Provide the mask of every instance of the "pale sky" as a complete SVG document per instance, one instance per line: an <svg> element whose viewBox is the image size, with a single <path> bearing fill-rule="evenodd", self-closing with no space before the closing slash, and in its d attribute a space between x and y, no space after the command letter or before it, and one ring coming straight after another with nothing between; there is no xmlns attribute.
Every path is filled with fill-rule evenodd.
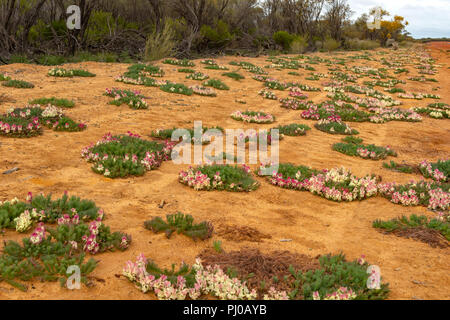
<svg viewBox="0 0 450 320"><path fill-rule="evenodd" d="M380 6L391 13L391 17L386 18L388 19L396 15L404 16L409 23L407 29L415 38L430 37L445 37L450 38L450 0L348 0L349 5L355 13L352 17L353 20L360 16L361 14L366 13L373 7Z"/></svg>

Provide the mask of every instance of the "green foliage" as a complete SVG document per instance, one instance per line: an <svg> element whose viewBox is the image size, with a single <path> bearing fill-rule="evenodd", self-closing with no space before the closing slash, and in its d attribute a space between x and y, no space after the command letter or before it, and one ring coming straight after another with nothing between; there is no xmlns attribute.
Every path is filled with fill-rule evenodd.
<svg viewBox="0 0 450 320"><path fill-rule="evenodd" d="M389 170L396 171L396 172L409 173L409 174L415 172L414 167L404 164L399 164L394 161L391 160L390 163L383 163L383 167Z"/></svg>
<svg viewBox="0 0 450 320"><path fill-rule="evenodd" d="M190 173L195 175L198 171L210 180L210 184L203 189L209 190L223 190L236 192L243 192L241 191L249 192L259 188L259 182L254 179L250 173L243 168L236 165L213 164L211 165L203 165L193 168L191 168L185 173L184 178L180 176L180 181L181 183L190 185L189 182ZM191 185L193 187L197 186Z"/></svg>
<svg viewBox="0 0 450 320"><path fill-rule="evenodd" d="M72 69L73 76L80 77L95 77L96 75L86 70L78 69Z"/></svg>
<svg viewBox="0 0 450 320"><path fill-rule="evenodd" d="M245 77L240 74L236 72L229 72L227 73L223 73L222 76L226 76L235 80L238 81L242 79L245 79Z"/></svg>
<svg viewBox="0 0 450 320"><path fill-rule="evenodd" d="M195 63L187 59L180 60L172 59L166 59L162 62L165 64L168 64L173 65L187 67L194 67L195 65Z"/></svg>
<svg viewBox="0 0 450 320"><path fill-rule="evenodd" d="M347 139L348 140L343 139L344 143L337 143L332 146L332 149L341 153L351 156L358 156L362 158L367 159L375 160L384 159L389 156L393 156L396 157L397 155L395 151L387 147L381 147L373 145L365 145L361 144L362 140L360 139Z"/></svg>
<svg viewBox="0 0 450 320"><path fill-rule="evenodd" d="M160 89L163 91L170 93L174 93L181 94L185 95L190 96L193 94L193 90L189 88L183 84L174 83L168 82L167 84L160 86Z"/></svg>
<svg viewBox="0 0 450 320"><path fill-rule="evenodd" d="M214 28L208 25L203 25L200 30L201 36L205 38L209 47L216 48L224 46L228 44L234 38L229 31L229 27L228 24L221 20L218 20Z"/></svg>
<svg viewBox="0 0 450 320"><path fill-rule="evenodd" d="M73 100L63 99L65 98L60 99L53 97L49 98L41 98L35 99L30 101L29 104L35 105L38 104L44 106L49 105L49 104L54 106L66 108L72 108L76 105L75 104Z"/></svg>
<svg viewBox="0 0 450 320"><path fill-rule="evenodd" d="M273 129L278 129L280 134L286 135L289 136L301 136L306 135L306 132L311 129L309 126L301 124L289 124L291 125L280 126Z"/></svg>
<svg viewBox="0 0 450 320"><path fill-rule="evenodd" d="M2 85L6 87L10 87L26 89L34 88L34 84L31 83L26 81L20 80L15 80L12 79L2 82Z"/></svg>
<svg viewBox="0 0 450 320"><path fill-rule="evenodd" d="M183 213L177 212L179 213L166 215L166 221L159 217L156 217L144 223L145 228L150 230L155 233L164 232L168 239L175 231L179 234L183 234L191 238L195 241L196 239L205 240L211 237L213 231L213 227L211 223L205 221L194 225L194 218L190 215L184 215Z"/></svg>
<svg viewBox="0 0 450 320"><path fill-rule="evenodd" d="M323 121L315 124L315 128L321 131L332 134L351 135L355 135L360 133L356 130L351 128L346 124L342 122L327 121Z"/></svg>
<svg viewBox="0 0 450 320"><path fill-rule="evenodd" d="M30 202L25 202L19 201L14 203L13 201L7 201L0 205L0 228L16 229L16 222L13 220L17 218L26 210L32 212L34 208L38 214L39 212L39 221L51 223L55 223L58 219L67 214L72 218L74 213L70 210L74 208L82 221L89 221L98 218L99 207L98 209L92 200L83 200L78 197L73 196L69 197L66 193L61 198L54 200L51 199L52 195L50 193L48 196L40 195L34 196Z"/></svg>
<svg viewBox="0 0 450 320"><path fill-rule="evenodd" d="M7 74L0 73L0 81L7 81L12 79L8 76L5 75Z"/></svg>
<svg viewBox="0 0 450 320"><path fill-rule="evenodd" d="M373 222L373 228L383 229L388 232L392 232L396 230L402 230L414 228L423 227L436 230L440 233L450 242L450 223L444 219L441 220L436 218L431 219L424 215L420 216L414 214L409 217L404 216L386 221L379 220L379 219Z"/></svg>
<svg viewBox="0 0 450 320"><path fill-rule="evenodd" d="M224 83L221 80L217 79L209 79L203 83L203 85L208 87L212 87L219 90L229 90L229 87Z"/></svg>
<svg viewBox="0 0 450 320"><path fill-rule="evenodd" d="M333 51L337 50L340 46L340 42L334 39L330 38L327 38L323 43L323 48L328 51Z"/></svg>
<svg viewBox="0 0 450 320"><path fill-rule="evenodd" d="M194 269L190 268L188 264L182 263L179 269L175 271L175 264L172 264L171 269L163 269L159 268L155 262L148 260L146 266L146 270L148 274L155 277L155 280L158 280L163 275L167 277L167 281L169 281L172 285L176 285L178 282L178 277L182 277L186 280L185 284L187 288L193 288L196 281L196 276L195 278L196 273Z"/></svg>
<svg viewBox="0 0 450 320"><path fill-rule="evenodd" d="M162 31L161 32L155 31L147 37L144 57L146 61L152 61L159 60L168 56L170 56L176 44L174 40L175 33L170 23L166 22Z"/></svg>
<svg viewBox="0 0 450 320"><path fill-rule="evenodd" d="M450 176L450 159L448 160L438 160L437 162L431 163L430 162L431 167L431 171L439 170L445 176L444 181L448 180ZM420 166L419 167L419 168L423 176L427 178L434 178L427 169L426 167Z"/></svg>
<svg viewBox="0 0 450 320"><path fill-rule="evenodd" d="M373 50L380 47L381 46L379 42L378 41L370 40L350 39L346 41L346 45L349 49L354 50Z"/></svg>
<svg viewBox="0 0 450 320"><path fill-rule="evenodd" d="M115 98L111 102L110 100L109 104L119 106L123 104L127 104L129 106L133 109L147 109L148 107L147 103L145 102L144 97L140 94L134 91L128 90L123 90L114 88L110 90L108 88L104 95Z"/></svg>
<svg viewBox="0 0 450 320"><path fill-rule="evenodd" d="M179 71L177 72L186 73L191 73L191 74L196 72L195 70L187 68L182 68L177 70Z"/></svg>
<svg viewBox="0 0 450 320"><path fill-rule="evenodd" d="M117 136L108 136L106 142L94 146L83 150L83 155L87 161L93 163L92 170L96 173L101 174L110 178L123 178L131 175L138 176L142 176L147 170L151 170L160 166L163 161L169 159L167 154L170 150L165 149L166 145L151 141L143 140L138 137L129 135L119 135Z"/></svg>
<svg viewBox="0 0 450 320"><path fill-rule="evenodd" d="M284 50L288 51L291 47L291 45L295 39L295 35L289 33L285 31L278 31L273 34L273 40L274 40L276 44L280 45Z"/></svg>
<svg viewBox="0 0 450 320"><path fill-rule="evenodd" d="M213 242L213 246L214 250L218 253L222 253L223 252L222 243L220 240L216 240Z"/></svg>
<svg viewBox="0 0 450 320"><path fill-rule="evenodd" d="M150 133L150 136L157 139L167 140L171 140L174 132L175 131L180 129L185 130L189 132L189 136L185 136L181 137L184 139L191 139L192 143L199 142L203 144L207 144L210 142L208 139L204 140L200 137L200 141L197 139L195 133L194 129L190 128L189 129L183 128L179 128L173 127L175 128L167 129L161 129L155 130ZM207 131L211 129L216 130L220 130L223 134L225 131L223 128L218 126L210 128L203 125L202 130L202 131L198 133L203 137L203 135Z"/></svg>
<svg viewBox="0 0 450 320"><path fill-rule="evenodd" d="M291 267L291 274L288 280L294 288L289 294L291 300L299 296L307 300L313 300L313 292L318 292L321 297L326 297L326 295L335 292L341 287L345 287L351 289L355 292L357 300L379 300L387 298L389 291L388 284L381 283L380 289L368 289L367 282L369 275L367 272L369 264L365 263L361 264L357 261L347 262L343 253L335 256L329 255L320 256L319 261L322 268L315 270L311 270L304 272L296 271Z"/></svg>

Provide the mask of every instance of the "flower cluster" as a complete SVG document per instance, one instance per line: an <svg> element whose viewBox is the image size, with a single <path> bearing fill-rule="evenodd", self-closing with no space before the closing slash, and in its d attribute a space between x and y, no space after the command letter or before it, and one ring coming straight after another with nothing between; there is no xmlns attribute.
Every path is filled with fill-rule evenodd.
<svg viewBox="0 0 450 320"><path fill-rule="evenodd" d="M277 99L276 95L272 92L268 90L264 89L263 89L258 92L258 95L261 95L263 98L273 100L277 100Z"/></svg>
<svg viewBox="0 0 450 320"><path fill-rule="evenodd" d="M253 191L259 187L259 183L251 177L249 168L245 165L241 168L236 166L216 164L208 164L206 165L198 166L197 168L189 167L187 171L182 170L179 174L179 179L180 183L187 185L195 190L223 190L239 192L246 191Z"/></svg>
<svg viewBox="0 0 450 320"><path fill-rule="evenodd" d="M192 86L188 87L193 91L193 93L198 95L214 97L217 96L217 95L214 89L206 87L199 85L194 85L196 86Z"/></svg>
<svg viewBox="0 0 450 320"><path fill-rule="evenodd" d="M251 123L256 123L260 124L267 123L273 123L275 120L274 116L270 114L267 114L263 112L243 111L236 111L231 114L231 116L234 120L246 122Z"/></svg>
<svg viewBox="0 0 450 320"><path fill-rule="evenodd" d="M322 119L318 121L319 122L315 124L315 126L318 130L332 134L353 135L358 134L358 130L352 129L349 125L342 122L339 116L335 115L334 115L332 116L331 116L327 119ZM305 111L308 112L310 111Z"/></svg>
<svg viewBox="0 0 450 320"><path fill-rule="evenodd" d="M223 300L254 300L257 296L256 290L250 291L245 284L236 278L231 278L218 266L203 266L200 259L197 259L195 264L191 267L195 275L194 283L189 286L187 284L186 278L182 276L178 276L175 281L171 282L166 275L162 274L157 277L147 271L148 261L142 253L138 258L136 262L128 261L123 270L123 275L136 285L144 293L152 291L156 294L159 299L166 300L183 300L189 297L194 300L198 299L201 295L211 295Z"/></svg>
<svg viewBox="0 0 450 320"><path fill-rule="evenodd" d="M153 141L147 141L129 132L127 135L112 136L110 133L105 135L101 140L83 149L81 155L86 160L93 163L92 171L110 178L124 177L130 175L142 175L146 172L156 168L160 166L162 162L168 160L175 144L171 142L158 143Z"/></svg>
<svg viewBox="0 0 450 320"><path fill-rule="evenodd" d="M188 74L186 77L186 79L197 80L201 80L199 81L205 80L209 78L209 76L200 72L196 72L194 73Z"/></svg>
<svg viewBox="0 0 450 320"><path fill-rule="evenodd" d="M45 233L46 231L43 223L41 221L35 229L30 238L30 240L34 245L40 244L45 237Z"/></svg>
<svg viewBox="0 0 450 320"><path fill-rule="evenodd" d="M290 90L289 96L302 100L304 100L308 99L308 95L302 92L300 88L296 87L291 87Z"/></svg>
<svg viewBox="0 0 450 320"><path fill-rule="evenodd" d="M73 72L72 70L68 70L63 68L53 68L49 70L48 73L49 76L60 77L73 77Z"/></svg>
<svg viewBox="0 0 450 320"><path fill-rule="evenodd" d="M425 160L420 163L419 168L423 175L427 178L431 178L436 181L441 182L446 182L449 178L450 170L448 169L450 166L450 160L439 160L435 163L431 163Z"/></svg>
<svg viewBox="0 0 450 320"><path fill-rule="evenodd" d="M356 298L357 296L355 292L353 292L353 290L346 287L340 287L337 291L330 294L326 294L326 296L322 299L325 300L352 300ZM313 294L313 300L321 300L319 292L315 291Z"/></svg>
<svg viewBox="0 0 450 320"><path fill-rule="evenodd" d="M119 106L122 104L126 104L134 109L148 109L148 105L144 98L139 91L133 90L124 90L116 88L109 89L107 87L104 94L115 99L108 104Z"/></svg>
<svg viewBox="0 0 450 320"><path fill-rule="evenodd" d="M450 203L450 185L433 182L419 181L421 182L414 182L404 185L398 185L394 183L389 183L381 184L378 186L380 193L394 203L406 206L415 206L422 205L427 207L431 210L448 210Z"/></svg>
<svg viewBox="0 0 450 320"><path fill-rule="evenodd" d="M370 108L369 111L375 114L369 118L370 122L377 123L383 123L391 121L401 121L414 122L418 122L422 121L422 117L417 113L411 110L406 110L398 108L384 108L381 107L377 108Z"/></svg>
<svg viewBox="0 0 450 320"><path fill-rule="evenodd" d="M306 168L300 167L294 177L287 173L295 169L291 168L283 174L282 170L273 173L269 183L283 188L308 191L312 193L337 202L361 200L377 195L378 190L376 178L372 176L367 176L363 178L358 178L352 175L350 170L343 168L337 168L320 172ZM261 168L268 167L263 165Z"/></svg>

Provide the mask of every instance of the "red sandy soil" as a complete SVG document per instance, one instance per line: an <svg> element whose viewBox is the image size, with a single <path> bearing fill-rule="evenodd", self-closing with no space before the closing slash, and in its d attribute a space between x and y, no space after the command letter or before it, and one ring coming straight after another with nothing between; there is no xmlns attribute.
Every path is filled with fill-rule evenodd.
<svg viewBox="0 0 450 320"><path fill-rule="evenodd" d="M417 214L434 215L423 207L408 208L393 204L381 197L353 203L335 203L309 193L286 190L271 186L260 177L261 186L257 191L249 193L197 192L177 182L179 171L188 167L167 162L159 169L139 177L111 180L95 174L80 156L81 149L98 140L106 133L121 134L129 130L145 137L156 128L191 127L194 120L202 120L204 125L228 128L256 128L233 120L229 116L234 110L259 110L275 114L278 124L304 123L312 127L314 122L301 119L300 112L282 109L277 101L263 99L256 94L262 87L261 83L253 80L250 73L240 70L247 78L239 82L221 76L222 71L204 70L198 60L196 69L223 80L231 87L231 91L218 91L218 98L194 96L189 97L165 93L157 88L127 85L115 82L114 77L126 71L128 65L86 62L67 67L82 67L98 75L94 78L54 78L46 76L49 67L20 64L1 66L0 71L6 71L15 78L33 82L37 87L30 90L0 87L0 94L5 93L16 102L0 104L0 114L13 106L24 106L30 99L53 96L75 100L76 107L65 112L72 118L87 122L88 130L78 133L57 133L46 129L42 136L29 139L15 139L0 137L0 172L15 167L21 168L13 174L0 175L0 199L25 198L28 191L50 193L60 197L66 189L70 194L93 200L108 214L105 222L113 231L120 230L132 235L133 241L128 251L99 254L95 258L101 261L92 275L99 279L93 287L73 291L61 288L58 283L44 283L34 281L26 293L0 282L0 299L155 299L154 294L143 294L123 277L117 277L127 260L134 260L141 252L165 268L182 261L193 263L199 252L212 247L213 240L222 240L223 248L228 251L245 247L258 248L263 252L285 250L314 257L322 254L343 252L351 261L364 254L369 262L380 267L383 279L391 285L390 299L450 299L449 249L433 248L421 242L383 234L371 227L375 219L390 219L403 215ZM450 126L448 120L436 120L425 117L422 123L392 122L381 125L366 123L350 123L367 143L392 146L400 156L394 161L411 163L448 158ZM331 145L343 138L321 132L313 128L305 137L286 137L280 144L280 161L309 165L315 168L349 167L357 177L372 173L382 176L383 181L404 183L421 177L417 175L397 173L382 168L382 161L369 161L331 151ZM153 216L161 216L178 211L193 215L197 221L210 220L216 227L232 225L248 226L272 237L256 242L234 242L216 234L209 241L194 241L181 235L175 235L169 240L162 234L154 234L143 227L143 222ZM438 83L419 83L410 81L400 86L411 92L440 93L443 102L450 102L448 44L431 43L429 47L440 68L436 78ZM149 110L133 110L124 105L118 107L107 105L110 98L102 95L106 87L131 88L141 90L148 99ZM301 77L288 75L288 70L278 71L270 69L270 75L284 81L300 81L317 87L319 83L303 79L309 72L300 69ZM185 74L176 72L177 66L161 65L166 72L165 79L192 84L199 82L184 79ZM250 61L259 66L267 65L266 57L246 58L223 57L216 60L225 66L232 60ZM428 105L432 100L404 100L403 108ZM326 92L308 93L316 103L325 100ZM18 240L23 236L7 230L1 238ZM316 65L318 72L327 73L326 66ZM235 99L246 100L246 105L236 104ZM167 203L163 209L157 208L163 199ZM367 61L361 60L354 64L367 65ZM257 128L270 128L275 125L262 125ZM410 67L410 77L417 71ZM279 242L290 238L292 242Z"/></svg>

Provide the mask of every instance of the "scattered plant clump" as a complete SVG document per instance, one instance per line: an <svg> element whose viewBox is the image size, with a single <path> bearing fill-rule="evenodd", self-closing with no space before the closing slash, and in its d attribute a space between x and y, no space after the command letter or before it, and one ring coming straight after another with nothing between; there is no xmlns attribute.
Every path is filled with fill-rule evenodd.
<svg viewBox="0 0 450 320"><path fill-rule="evenodd" d="M209 78L209 76L200 72L193 72L195 73L191 73L186 76L186 79L197 80L201 81L205 80Z"/></svg>
<svg viewBox="0 0 450 320"><path fill-rule="evenodd" d="M34 105L40 105L44 106L45 105L50 105L48 104L58 107L69 108L73 108L75 105L74 101L62 98L62 99L61 99L53 97L49 98L41 98L35 99L30 101L29 104Z"/></svg>
<svg viewBox="0 0 450 320"><path fill-rule="evenodd" d="M155 233L164 232L169 239L173 233L176 232L179 234L183 234L193 239L194 241L198 239L205 240L212 237L212 234L214 229L212 223L204 221L200 223L194 224L194 218L190 215L186 215L179 212L175 214L170 214L166 216L166 221L159 217L156 217L144 223L145 228L154 232Z"/></svg>
<svg viewBox="0 0 450 320"><path fill-rule="evenodd" d="M395 183L389 183L379 184L378 188L381 195L388 199L393 203L405 206L425 206L430 210L445 211L449 209L450 203L450 184L447 183L420 181L418 182L412 182L404 185L400 185Z"/></svg>
<svg viewBox="0 0 450 320"><path fill-rule="evenodd" d="M246 78L240 74L236 72L229 72L227 73L223 73L222 76L225 76L233 79L237 81L244 79Z"/></svg>
<svg viewBox="0 0 450 320"><path fill-rule="evenodd" d="M10 108L5 115L0 116L0 135L4 135L12 137L27 138L42 134L42 126L45 126L56 131L65 131L74 132L86 129L86 124L82 123L77 123L63 114L62 110L50 105L43 109L38 105L29 105L24 108Z"/></svg>
<svg viewBox="0 0 450 320"><path fill-rule="evenodd" d="M351 128L349 125L342 122L339 116L331 116L327 119L324 119L320 120L315 124L315 128L321 131L332 134L351 135L355 135L360 133L356 130Z"/></svg>
<svg viewBox="0 0 450 320"><path fill-rule="evenodd" d="M16 198L10 201L0 202L0 218L2 227L14 228L19 232L24 232L30 229L34 223L38 224L31 236L22 239L22 244L11 240L5 243L0 259L0 281L4 281L23 291L27 291L27 287L16 280L29 281L37 278L43 281L59 281L63 287L66 283L68 266L77 265L81 270L81 282L87 283L87 275L94 270L98 262L91 257L88 262L84 262L86 254L93 255L100 252L119 250L123 251L127 249L131 242L131 237L121 232L112 232L103 222L104 212L96 207L94 202L73 196L69 198L67 194L56 200L51 200L51 195L46 197L42 194L34 197L30 192L25 203ZM44 223L58 224L55 229L46 227Z"/></svg>
<svg viewBox="0 0 450 320"><path fill-rule="evenodd" d="M384 159L389 156L397 157L397 153L389 147L383 147L372 145L362 145L362 139L352 137L348 137L344 139L342 143L337 143L332 146L332 149L341 153L351 156L358 156L364 159L377 160Z"/></svg>
<svg viewBox="0 0 450 320"><path fill-rule="evenodd" d="M24 89L30 89L35 87L34 84L31 83L26 81L20 80L9 79L2 82L2 86L9 87L19 88Z"/></svg>
<svg viewBox="0 0 450 320"><path fill-rule="evenodd" d="M103 138L96 143L84 148L80 156L90 163L93 163L92 170L96 173L109 178L122 178L133 175L136 176L141 176L146 172L159 167L163 161L169 160L173 144L169 142L161 143L141 139L141 137L130 132L126 135L120 135L114 136L110 134L106 134Z"/></svg>
<svg viewBox="0 0 450 320"><path fill-rule="evenodd" d="M255 190L259 187L259 183L251 176L249 167L245 166L241 167L228 165L212 164L214 165L203 165L195 168L191 167L186 171L181 171L179 175L179 181L183 184L185 184L197 191L202 190L222 190L240 192L247 192Z"/></svg>
<svg viewBox="0 0 450 320"><path fill-rule="evenodd" d="M187 67L193 67L196 65L193 62L186 59L181 60L171 59L166 59L162 62L165 64L168 64L173 65Z"/></svg>
<svg viewBox="0 0 450 320"><path fill-rule="evenodd" d="M206 87L199 85L196 85L188 87L194 92L192 93L203 96L216 97L217 95L217 94L214 89Z"/></svg>
<svg viewBox="0 0 450 320"><path fill-rule="evenodd" d="M397 162L391 160L390 163L383 163L383 167L389 170L397 172L406 173L410 174L419 172L418 168L412 165L410 165L403 163L402 164L396 163Z"/></svg>
<svg viewBox="0 0 450 320"><path fill-rule="evenodd" d="M158 67L153 65L141 64L134 64L129 67L127 72L122 75L117 77L115 80L119 82L124 82L122 83L157 87L167 82L165 81L157 81L151 77L163 77L165 73L162 69Z"/></svg>
<svg viewBox="0 0 450 320"><path fill-rule="evenodd" d="M261 124L268 123L272 123L275 121L275 117L273 115L264 113L265 112L245 111L236 111L231 114L231 116L234 120L246 122L251 123L256 123Z"/></svg>
<svg viewBox="0 0 450 320"><path fill-rule="evenodd" d="M49 76L58 77L95 77L96 75L88 71L80 69L72 69L68 70L63 68L56 67L49 70L48 73Z"/></svg>
<svg viewBox="0 0 450 320"><path fill-rule="evenodd" d="M413 108L413 111L420 114L426 114L430 117L436 119L446 119L450 118L450 107L448 104L442 103L433 103L431 104L430 104L426 107L417 107Z"/></svg>
<svg viewBox="0 0 450 320"><path fill-rule="evenodd" d="M245 283L249 289L256 291L258 299L271 300L319 300L386 299L389 292L388 285L380 282L376 284L367 272L369 265L363 257L352 262L346 261L345 256L341 254L335 256L331 255L322 255L317 258L313 258L300 254L294 254L287 251L277 251L265 254L256 249L245 248L238 251L216 253L205 251L199 257L202 265L215 265L226 271L230 276L246 280ZM373 289L368 289L367 283L370 283Z"/></svg>
<svg viewBox="0 0 450 320"><path fill-rule="evenodd" d="M378 229L385 234L392 234L401 237L414 239L428 244L433 247L445 248L449 247L450 235L450 216L441 213L435 218L429 218L426 216L418 216L413 214L409 218L405 216L387 221L377 220L373 222L373 227Z"/></svg>
<svg viewBox="0 0 450 320"><path fill-rule="evenodd" d="M263 89L259 91L258 94L259 95L266 99L274 100L278 100L277 99L276 94L268 90L264 89Z"/></svg>
<svg viewBox="0 0 450 320"><path fill-rule="evenodd" d="M168 83L161 86L160 87L161 90L170 93L182 94L185 95L190 96L193 94L193 90L183 84L174 83L168 82Z"/></svg>
<svg viewBox="0 0 450 320"><path fill-rule="evenodd" d="M218 79L211 79L204 82L203 85L208 87L212 87L218 90L229 90L230 88L224 83L220 80Z"/></svg>
<svg viewBox="0 0 450 320"><path fill-rule="evenodd" d="M179 71L177 72L183 73L187 73L192 74L196 72L194 69L186 68L181 68L177 70Z"/></svg>
<svg viewBox="0 0 450 320"><path fill-rule="evenodd" d="M166 140L172 140L172 136L174 132L175 131L179 129L187 130L189 133L189 138L191 138L192 143L200 142L203 144L207 144L210 142L208 138L204 136L206 131L212 129L221 131L222 133L226 130L218 126L210 128L203 126L201 132L199 132L199 137L196 136L195 131L194 129L190 128L189 129L183 128L176 128L176 127L169 129L158 129L151 132L150 136L157 139ZM180 139L187 139L188 137L186 136L182 136L184 137L180 137Z"/></svg>
<svg viewBox="0 0 450 320"><path fill-rule="evenodd" d="M323 197L329 200L340 202L345 201L349 202L358 200L362 200L378 195L377 178L369 175L363 178L359 178L353 175L350 170L344 168L319 171L305 166L295 166L291 164L280 164L278 171L273 173L268 179L273 185L288 189L292 189L301 191L304 190ZM270 166L264 165L260 169L267 168ZM257 174L262 175L261 170Z"/></svg>
<svg viewBox="0 0 450 320"><path fill-rule="evenodd" d="M110 89L107 88L104 95L114 98L114 100L110 101L109 104L119 106L123 104L127 105L133 109L148 109L148 105L144 98L139 91L114 88Z"/></svg>
<svg viewBox="0 0 450 320"><path fill-rule="evenodd" d="M280 134L288 136L302 136L306 135L307 130L308 131L312 129L309 126L301 124L289 124L291 125L280 126L273 129L278 129Z"/></svg>
<svg viewBox="0 0 450 320"><path fill-rule="evenodd" d="M430 178L436 181L441 182L446 182L449 180L450 172L450 160L439 160L435 163L431 163L425 160L420 163L419 168L422 174L425 178Z"/></svg>

